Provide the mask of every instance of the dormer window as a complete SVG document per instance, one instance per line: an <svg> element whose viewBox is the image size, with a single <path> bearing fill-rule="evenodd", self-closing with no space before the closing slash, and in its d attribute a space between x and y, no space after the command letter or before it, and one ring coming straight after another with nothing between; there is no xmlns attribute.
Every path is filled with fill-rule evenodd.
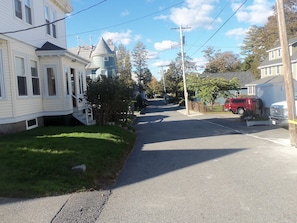
<svg viewBox="0 0 297 223"><path fill-rule="evenodd" d="M274 58L274 51L272 51L271 54L271 58Z"/></svg>

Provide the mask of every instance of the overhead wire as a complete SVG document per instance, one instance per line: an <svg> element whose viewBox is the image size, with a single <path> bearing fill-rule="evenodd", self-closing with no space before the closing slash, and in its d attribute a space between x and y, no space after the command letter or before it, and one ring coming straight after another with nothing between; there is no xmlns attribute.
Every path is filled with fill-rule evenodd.
<svg viewBox="0 0 297 223"><path fill-rule="evenodd" d="M227 21L228 23L229 21L243 6L247 1L247 0L243 1L242 3L232 14L217 30L201 45L194 53L192 53L190 57L191 57L195 54L209 42L223 27L226 23L227 25Z"/></svg>
<svg viewBox="0 0 297 223"><path fill-rule="evenodd" d="M207 25L206 29L209 29L221 14L223 12L230 2L230 0L228 0L226 4L224 6L215 17L216 18L213 18L211 22ZM188 52L192 47L194 45L198 42L201 37L206 33L204 31L203 34L196 40L198 41L195 41L193 45L191 45L191 46L188 50L187 48ZM204 5L204 2L203 3Z"/></svg>
<svg viewBox="0 0 297 223"><path fill-rule="evenodd" d="M170 6L154 12L148 14L137 18L126 21L116 24L99 28L98 29L90 30L83 32L72 34L66 36L71 36L79 34L83 34L92 32L107 29L112 28L126 24L134 22L151 16L167 10L182 4L185 1L182 1Z"/></svg>
<svg viewBox="0 0 297 223"><path fill-rule="evenodd" d="M103 3L107 1L108 0L103 0L99 2L88 7L84 9L80 10L73 14L67 15L61 18L48 23L40 24L42 25L33 26L28 28L15 30L12 31L0 32L0 34L9 34L21 32L30 30L39 28L56 23L60 21L62 21L68 18L69 17L74 16L97 6L102 4Z"/></svg>

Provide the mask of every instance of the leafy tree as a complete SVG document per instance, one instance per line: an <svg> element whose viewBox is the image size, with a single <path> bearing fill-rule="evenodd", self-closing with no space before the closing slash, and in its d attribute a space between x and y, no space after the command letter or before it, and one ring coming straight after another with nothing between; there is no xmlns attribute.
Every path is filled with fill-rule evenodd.
<svg viewBox="0 0 297 223"><path fill-rule="evenodd" d="M185 73L186 73L197 70L197 68L196 64L191 57L186 55L186 53L184 53L184 59L185 69ZM178 53L176 59L175 58L176 66L182 73L182 60L181 53Z"/></svg>
<svg viewBox="0 0 297 223"><path fill-rule="evenodd" d="M137 74L138 82L139 86L141 86L141 83L144 78L144 69L147 68L148 51L142 42L138 42L134 48L132 52L132 59L135 70L136 69L135 73Z"/></svg>
<svg viewBox="0 0 297 223"><path fill-rule="evenodd" d="M160 82L153 76L150 83L148 84L148 88L146 90L146 95L151 96L151 97L156 94L161 94L163 91L163 87L161 83L162 82Z"/></svg>
<svg viewBox="0 0 297 223"><path fill-rule="evenodd" d="M130 59L130 54L129 50L128 50L123 46L125 45L120 44L117 49L116 52L117 64L117 68L120 75L127 76L127 78L131 78L132 66Z"/></svg>
<svg viewBox="0 0 297 223"><path fill-rule="evenodd" d="M130 61L130 52L123 46L125 45L120 44L117 49L117 53L116 55L117 59L118 77L120 82L122 82L132 89L134 85L134 81L133 81L131 76L132 70L132 65Z"/></svg>
<svg viewBox="0 0 297 223"><path fill-rule="evenodd" d="M218 73L231 72L240 71L241 65L241 61L239 57L239 55L233 54L234 53L228 51L224 52L220 52L220 50L215 51L213 47L209 47L202 52L204 52L204 56L208 61L208 62L205 67L204 73Z"/></svg>
<svg viewBox="0 0 297 223"><path fill-rule="evenodd" d="M164 74L165 84L167 93L171 93L175 95L175 97L178 97L180 92L181 92L181 87L180 89L179 83L183 80L181 71L180 67L178 67L176 63L172 62L172 64L171 62L168 69Z"/></svg>
<svg viewBox="0 0 297 223"><path fill-rule="evenodd" d="M274 14L269 17L267 23L262 27L252 26L247 33L243 42L241 49L241 54L245 56L242 69L243 70L249 67L251 71L256 78L260 78L260 72L257 68L260 64L267 56L267 50L271 49L277 42L279 38L279 33L277 21L276 3L273 7ZM289 38L295 37L297 33L297 2L294 0L284 0L285 16L287 28L287 34Z"/></svg>
<svg viewBox="0 0 297 223"><path fill-rule="evenodd" d="M152 78L152 74L148 68L144 68L143 71L143 76L142 81L144 86L147 87L147 85L151 82Z"/></svg>
<svg viewBox="0 0 297 223"><path fill-rule="evenodd" d="M223 78L203 77L199 77L196 75L190 75L187 80L188 89L193 91L196 92L198 97L200 97L201 101L204 103L210 103L213 107L213 105L218 97L226 97L230 95L230 90L237 90L239 87L238 79L234 78L230 80L227 80Z"/></svg>

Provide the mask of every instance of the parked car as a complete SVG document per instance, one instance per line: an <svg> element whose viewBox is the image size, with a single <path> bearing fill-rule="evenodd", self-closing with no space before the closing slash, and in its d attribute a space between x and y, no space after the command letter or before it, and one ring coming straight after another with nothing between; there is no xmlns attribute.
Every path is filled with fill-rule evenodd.
<svg viewBox="0 0 297 223"><path fill-rule="evenodd" d="M272 124L275 125L279 125L283 126L288 125L288 112L287 101L278 101L280 102L273 103L270 107L270 116L269 116L272 121ZM295 102L295 108L297 108L297 99ZM297 114L297 109L296 112Z"/></svg>
<svg viewBox="0 0 297 223"><path fill-rule="evenodd" d="M249 110L250 111L255 111L256 107L256 104L260 99L249 97L245 97L247 98L227 98L224 104L224 110L226 111L230 111L234 114L238 114L242 115L245 111Z"/></svg>

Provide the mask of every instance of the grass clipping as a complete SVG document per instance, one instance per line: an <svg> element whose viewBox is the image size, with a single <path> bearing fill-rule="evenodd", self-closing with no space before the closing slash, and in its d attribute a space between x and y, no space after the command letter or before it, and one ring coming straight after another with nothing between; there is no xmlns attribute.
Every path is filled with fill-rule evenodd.
<svg viewBox="0 0 297 223"><path fill-rule="evenodd" d="M112 184L115 180L134 144L135 140L135 134L117 126L76 126L74 127L49 127L34 129L30 131L8 136L0 137L0 196L5 197L36 197L58 195L75 192L91 190L104 188ZM77 172L72 170L72 166L84 164L88 167L86 172Z"/></svg>

